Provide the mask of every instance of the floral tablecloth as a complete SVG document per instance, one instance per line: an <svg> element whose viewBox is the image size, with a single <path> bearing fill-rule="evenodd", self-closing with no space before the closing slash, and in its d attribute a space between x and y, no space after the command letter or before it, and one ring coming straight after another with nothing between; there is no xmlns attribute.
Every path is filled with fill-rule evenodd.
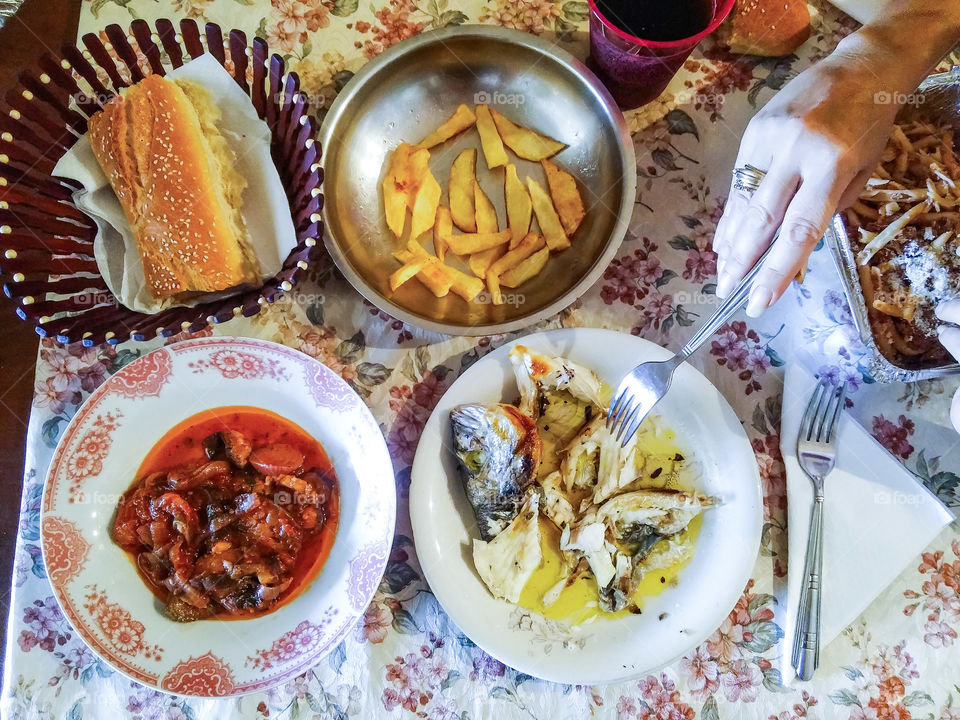
<svg viewBox="0 0 960 720"><path fill-rule="evenodd" d="M58 610L41 561L38 523L42 480L58 437L87 394L126 363L158 344L125 344L115 348L66 350L42 343L31 416L2 696L4 718L429 718L436 720L496 718L730 718L739 717L960 718L960 533L949 528L826 650L815 681L792 689L781 686L777 658L784 650L780 596L785 586L786 497L778 434L783 365L798 342L818 355L815 370L846 376L855 384L853 415L945 501L957 503L960 460L947 409L957 381L935 381L906 386L870 384L828 251L817 250L806 281L759 321L733 321L693 360L736 408L754 445L764 487L764 532L753 578L730 615L709 639L677 663L635 682L596 687L552 685L518 673L483 653L449 622L422 579L411 537L407 500L410 467L420 431L440 395L464 368L510 337L450 338L427 334L378 312L323 263L304 286L252 320L234 320L216 332L267 338L300 349L338 371L368 402L385 433L396 468L399 509L394 547L383 583L354 633L312 671L271 691L230 700L192 701L151 691L113 672L85 647ZM600 326L637 334L675 349L714 302L715 259L710 240L723 204L738 140L750 116L795 73L829 52L854 24L832 8L815 6L815 34L796 56L771 60L736 58L708 44L697 51L659 102L629 116L638 158L639 187L633 223L617 258L582 300L538 328ZM290 59L317 105L328 102L363 62L392 44L430 28L459 23L492 22L541 34L582 57L586 50L586 3L572 0L470 0L454 6L445 0L373 0L169 0L84 0L80 33L133 19L190 16L261 34Z"/></svg>

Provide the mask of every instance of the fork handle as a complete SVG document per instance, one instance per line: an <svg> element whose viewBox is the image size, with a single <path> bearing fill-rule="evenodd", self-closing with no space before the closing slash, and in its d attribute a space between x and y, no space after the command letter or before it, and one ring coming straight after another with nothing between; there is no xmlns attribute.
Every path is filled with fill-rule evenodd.
<svg viewBox="0 0 960 720"><path fill-rule="evenodd" d="M801 589L800 612L795 633L794 644L793 665L800 680L810 680L819 663L819 646L821 598L823 506L824 499L822 491L817 491L815 498L810 519L810 534L808 540L803 574L804 583Z"/></svg>
<svg viewBox="0 0 960 720"><path fill-rule="evenodd" d="M693 353L736 314L746 302L751 291L753 282L760 270L764 261L774 247L772 243L734 289L716 308L713 315L699 327L695 333L677 354L685 359Z"/></svg>

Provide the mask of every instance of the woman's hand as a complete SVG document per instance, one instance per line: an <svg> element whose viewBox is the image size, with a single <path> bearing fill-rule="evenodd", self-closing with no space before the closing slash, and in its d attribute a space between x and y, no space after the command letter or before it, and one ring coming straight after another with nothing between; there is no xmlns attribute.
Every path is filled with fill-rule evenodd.
<svg viewBox="0 0 960 720"><path fill-rule="evenodd" d="M899 0L896 14L887 12L875 27L869 25L843 40L834 53L795 78L754 117L744 133L735 168L749 164L767 172L752 198L732 189L713 244L718 256L718 296L725 297L768 246L779 226L780 236L757 277L748 302L747 314L756 317L779 298L794 277L800 272L836 210L853 202L879 161L900 104L906 101L929 69L957 38L958 8L941 11L925 0ZM918 23L927 22L925 32Z"/></svg>
<svg viewBox="0 0 960 720"><path fill-rule="evenodd" d="M955 358L960 362L960 327L942 325L938 332L940 341ZM937 306L936 313L939 318L955 325L960 325L960 300L953 300ZM955 428L960 432L960 390L958 390L953 399L951 409L951 420Z"/></svg>

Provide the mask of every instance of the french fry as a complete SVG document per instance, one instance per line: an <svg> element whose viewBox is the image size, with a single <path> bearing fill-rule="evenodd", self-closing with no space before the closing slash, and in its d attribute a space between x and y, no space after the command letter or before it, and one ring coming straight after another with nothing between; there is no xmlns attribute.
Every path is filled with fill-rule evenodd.
<svg viewBox="0 0 960 720"><path fill-rule="evenodd" d="M507 163L505 170L504 189L508 226L512 234L510 249L514 248L528 232L530 225L532 213L532 204L528 193L524 185L520 180L517 173L516 166L512 163Z"/></svg>
<svg viewBox="0 0 960 720"><path fill-rule="evenodd" d="M475 179L473 185L476 225L477 233L494 233L499 231L497 214L494 206Z"/></svg>
<svg viewBox="0 0 960 720"><path fill-rule="evenodd" d="M476 233L452 235L448 238L448 244L450 251L462 256L469 255L501 245L510 241L511 235L509 229L494 233Z"/></svg>
<svg viewBox="0 0 960 720"><path fill-rule="evenodd" d="M569 173L548 160L541 160L541 164L545 172L550 195L564 230L568 237L573 235L585 217L585 211L581 196L575 178Z"/></svg>
<svg viewBox="0 0 960 720"><path fill-rule="evenodd" d="M504 300L501 290L498 276L490 270L486 277L486 281L492 304L497 305L503 304Z"/></svg>
<svg viewBox="0 0 960 720"><path fill-rule="evenodd" d="M420 257L429 259L434 257L418 242L411 240L407 242L406 250L399 251L394 253L395 257L402 262L409 262L411 258L415 258Z"/></svg>
<svg viewBox="0 0 960 720"><path fill-rule="evenodd" d="M569 247L570 243L564 231L562 224L549 196L541 185L535 180L528 176L526 181L534 212L543 235L548 247L553 251L563 250Z"/></svg>
<svg viewBox="0 0 960 720"><path fill-rule="evenodd" d="M420 243L413 240L408 240L405 253L401 252L393 254L404 263L417 259L426 259L426 264L417 277L437 298L447 295L452 286L453 280L445 271L446 266L435 257L424 249Z"/></svg>
<svg viewBox="0 0 960 720"><path fill-rule="evenodd" d="M477 232L476 222L473 185L476 180L475 171L477 152L475 148L470 148L462 151L454 161L451 167L448 190L452 220L457 227L464 232Z"/></svg>
<svg viewBox="0 0 960 720"><path fill-rule="evenodd" d="M484 278L491 265L506 251L506 244L470 255L467 261L469 268L477 278Z"/></svg>
<svg viewBox="0 0 960 720"><path fill-rule="evenodd" d="M450 290L469 302L475 298L482 290L484 286L483 281L442 263L435 257L429 254L419 243L409 242L406 249L393 254L400 262L410 262L416 259L425 259L429 265L434 263L439 265L441 272L451 281ZM430 278L425 279L422 274L418 274L418 278L430 287L429 283L434 281Z"/></svg>
<svg viewBox="0 0 960 720"><path fill-rule="evenodd" d="M458 295L468 302L473 300L484 288L484 283L482 279L469 275L449 266L444 266L446 271L453 280L451 291Z"/></svg>
<svg viewBox="0 0 960 720"><path fill-rule="evenodd" d="M437 297L443 297L448 294L453 284L453 280L446 271L447 267L434 258L434 262L427 262L421 271L417 274L417 278Z"/></svg>
<svg viewBox="0 0 960 720"><path fill-rule="evenodd" d="M417 149L406 143L401 143L390 155L382 187L384 198L384 209L388 226L398 239L402 236L405 225L406 208L413 208L416 196L429 170L429 151L425 149Z"/></svg>
<svg viewBox="0 0 960 720"><path fill-rule="evenodd" d="M544 238L535 232L529 232L514 249L510 250L493 264L488 271L488 274L493 273L498 276L515 267L521 262L534 253L542 248L546 245Z"/></svg>
<svg viewBox="0 0 960 720"><path fill-rule="evenodd" d="M476 106L476 123L480 136L483 151L488 168L492 169L507 164L509 160L489 108L486 104Z"/></svg>
<svg viewBox="0 0 960 720"><path fill-rule="evenodd" d="M444 260L446 251L448 248L447 238L452 234L452 220L450 211L448 207L442 204L438 206L436 221L434 225L433 232L434 245L436 256L442 261Z"/></svg>
<svg viewBox="0 0 960 720"><path fill-rule="evenodd" d="M549 248L544 247L521 262L518 265L502 274L499 279L501 285L510 288L515 288L539 274L548 261L550 252Z"/></svg>
<svg viewBox="0 0 960 720"><path fill-rule="evenodd" d="M400 268L390 275L389 282L391 291L395 292L398 288L421 272L428 262L428 258L416 258L406 263Z"/></svg>
<svg viewBox="0 0 960 720"><path fill-rule="evenodd" d="M387 177L383 182L384 211L387 224L389 228L398 239L403 235L406 219L407 207L407 203L405 194L395 191L393 182L391 178Z"/></svg>
<svg viewBox="0 0 960 720"><path fill-rule="evenodd" d="M474 181L474 197L476 212L476 223L478 233L495 233L499 231L498 220L495 208L478 183ZM497 246L471 255L467 262L472 272L479 278L483 278L490 265L506 251L506 245Z"/></svg>
<svg viewBox="0 0 960 720"><path fill-rule="evenodd" d="M417 238L423 233L431 229L435 223L437 210L442 192L441 187L428 168L417 194L412 209L411 238Z"/></svg>
<svg viewBox="0 0 960 720"><path fill-rule="evenodd" d="M472 110L465 104L461 104L449 118L435 130L418 143L417 147L429 149L450 139L474 125L476 121L476 117Z"/></svg>
<svg viewBox="0 0 960 720"><path fill-rule="evenodd" d="M567 147L565 144L528 128L516 124L491 107L489 111L501 139L515 154L522 158L533 161L539 161L552 156Z"/></svg>

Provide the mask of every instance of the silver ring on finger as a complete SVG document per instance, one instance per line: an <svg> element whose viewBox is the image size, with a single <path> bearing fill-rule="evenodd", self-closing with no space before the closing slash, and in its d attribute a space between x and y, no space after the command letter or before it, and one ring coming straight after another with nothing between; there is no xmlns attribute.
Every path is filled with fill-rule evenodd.
<svg viewBox="0 0 960 720"><path fill-rule="evenodd" d="M755 167L747 163L746 165L738 167L733 171L733 184L734 190L743 194L744 196L749 197L755 192L766 174L766 172Z"/></svg>

